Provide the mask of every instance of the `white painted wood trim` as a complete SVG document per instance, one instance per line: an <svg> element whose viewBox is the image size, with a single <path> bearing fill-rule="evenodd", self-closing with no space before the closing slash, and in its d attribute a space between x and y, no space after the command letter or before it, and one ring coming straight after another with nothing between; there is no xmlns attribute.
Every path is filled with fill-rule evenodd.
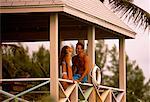
<svg viewBox="0 0 150 102"><path fill-rule="evenodd" d="M50 76L51 80L50 85L50 91L51 95L56 101L57 102L58 102L59 98L59 93L58 78L58 14L56 13L52 13L50 16Z"/></svg>

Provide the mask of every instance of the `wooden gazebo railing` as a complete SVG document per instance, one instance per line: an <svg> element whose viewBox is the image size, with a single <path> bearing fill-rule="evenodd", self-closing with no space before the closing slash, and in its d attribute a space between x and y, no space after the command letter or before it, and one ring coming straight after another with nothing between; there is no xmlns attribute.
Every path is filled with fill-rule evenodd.
<svg viewBox="0 0 150 102"><path fill-rule="evenodd" d="M95 84L85 83L73 83L73 81L72 80L60 79L59 80L59 102L95 102L93 101L98 102L121 102L122 99L125 92L122 89L114 88L100 85L98 86L93 85ZM0 90L1 95L6 95L7 97L1 99L2 102L8 102L12 100L15 100L17 102L19 101L23 102L27 102L31 101L31 100L25 99L20 96L22 96L26 94L33 93L37 93L35 90L49 83L50 83L50 78L20 78L18 79L0 79L1 83L8 82L28 82L43 81L43 82L37 85L22 91L16 94L12 94L12 92L9 93L3 90L4 89ZM63 82L67 82L69 85L65 91L61 83ZM37 92L40 93L49 93L49 89L48 91L45 91L41 90L41 92ZM34 100L34 99L32 100L33 102Z"/></svg>

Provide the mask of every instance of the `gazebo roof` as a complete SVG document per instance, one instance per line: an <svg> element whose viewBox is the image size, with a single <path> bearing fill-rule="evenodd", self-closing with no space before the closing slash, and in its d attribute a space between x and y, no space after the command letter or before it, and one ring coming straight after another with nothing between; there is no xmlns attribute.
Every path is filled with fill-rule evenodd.
<svg viewBox="0 0 150 102"><path fill-rule="evenodd" d="M1 0L0 2L1 10L0 12L3 13L19 13L38 12L64 12L80 18L93 23L99 26L99 25L124 35L130 37L130 38L134 38L136 33L125 24L112 12L106 7L98 0Z"/></svg>

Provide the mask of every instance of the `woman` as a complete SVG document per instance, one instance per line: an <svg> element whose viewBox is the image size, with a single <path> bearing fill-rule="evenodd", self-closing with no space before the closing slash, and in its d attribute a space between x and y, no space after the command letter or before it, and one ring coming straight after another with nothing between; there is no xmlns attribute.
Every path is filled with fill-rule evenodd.
<svg viewBox="0 0 150 102"><path fill-rule="evenodd" d="M72 70L72 61L71 60L72 56L71 56L73 51L71 47L67 46L64 46L61 51L60 62L60 63L62 66L62 77L63 79L67 79L72 80L73 79Z"/></svg>

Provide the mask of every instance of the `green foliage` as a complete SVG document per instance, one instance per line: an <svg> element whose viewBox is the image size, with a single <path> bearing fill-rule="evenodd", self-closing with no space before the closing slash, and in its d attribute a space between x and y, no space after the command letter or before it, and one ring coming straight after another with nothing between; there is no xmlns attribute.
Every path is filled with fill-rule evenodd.
<svg viewBox="0 0 150 102"><path fill-rule="evenodd" d="M96 66L97 64L100 68L104 68L105 65L107 60L108 47L104 42L104 40L98 40L98 42L96 44L96 50L95 48L96 52Z"/></svg>
<svg viewBox="0 0 150 102"><path fill-rule="evenodd" d="M28 48L25 49L21 44L18 44L18 46L16 45L11 45L5 44L7 45L2 45L2 60L3 64L2 62L3 72L3 78L11 78L24 77L28 74L30 74L31 62L30 58L28 54Z"/></svg>
<svg viewBox="0 0 150 102"><path fill-rule="evenodd" d="M150 95L150 90L149 92L150 86L150 81L149 81L145 83L144 84L144 79L145 79L142 71L139 67L139 66L135 64L135 62L130 63L128 60L127 60L130 66L127 66L127 102L131 102L129 101L132 100L132 102L136 102L140 101L144 102L148 102Z"/></svg>
<svg viewBox="0 0 150 102"><path fill-rule="evenodd" d="M49 75L50 69L49 71L50 67L50 63L49 65L50 61L50 55L48 50L47 50L42 46L41 46L38 51L33 53L32 58L32 62L34 67L32 69L34 75L32 76L37 77L50 77L50 73Z"/></svg>
<svg viewBox="0 0 150 102"><path fill-rule="evenodd" d="M113 87L119 87L119 69L118 71L119 67L119 62L118 64L119 55L117 51L116 45L115 47L114 45L110 51L109 49L109 58L110 56L109 60L110 59L108 63L109 63L107 66L107 68L109 72L110 73L113 75L105 75L105 79L104 84L105 85Z"/></svg>
<svg viewBox="0 0 150 102"><path fill-rule="evenodd" d="M105 44L104 40L98 40L96 44L96 50L95 48L96 54L96 65L100 67L102 69L101 72L102 78L101 79L103 85L103 80L104 78L103 73L103 69L106 65L107 59L108 50L108 46Z"/></svg>
<svg viewBox="0 0 150 102"><path fill-rule="evenodd" d="M50 55L48 50L46 50L42 45L37 52L34 52L32 56L29 56L28 50L28 46L27 48L24 48L22 44L18 43L17 45L11 44L3 44L2 47L2 62L3 72L3 78L12 78L29 77L49 77L49 61L50 63L49 59Z"/></svg>
<svg viewBox="0 0 150 102"><path fill-rule="evenodd" d="M48 50L46 50L42 45L36 53L35 51L31 57L28 52L28 47L24 48L22 44L20 43L16 44L18 45L10 44L2 44L2 60L3 74L3 78L10 78L8 79L14 78L18 78L37 77L35 78L42 77L49 77L49 61L50 63L49 58L50 55ZM10 82L12 83L6 82L8 83L3 83L3 90L8 91L17 91L17 92L25 90L42 82ZM25 94L25 98L29 99L27 100L32 100L34 97L35 101L37 96L38 96L38 98L42 96L42 94L33 94L32 97L28 97L31 96L27 94L26 96ZM49 85L50 84L46 85L35 90L40 90L45 91L49 90Z"/></svg>
<svg viewBox="0 0 150 102"><path fill-rule="evenodd" d="M43 96L41 99L40 99L36 102L56 102L54 98L48 95Z"/></svg>
<svg viewBox="0 0 150 102"><path fill-rule="evenodd" d="M136 63L136 61L130 61L128 56L126 56L126 61L127 77L127 102L139 102L137 101L146 102L150 102L147 100L150 100L150 80L145 83L144 82L145 79L143 73L142 69L140 68L139 67ZM108 75L104 75L103 84L109 86L115 87L119 87L119 74L118 76L119 70L119 60L118 56L119 58L118 52L116 46L113 46L111 50L107 51L109 52L109 56L108 57L110 60L108 65L107 66L107 70L112 74Z"/></svg>

